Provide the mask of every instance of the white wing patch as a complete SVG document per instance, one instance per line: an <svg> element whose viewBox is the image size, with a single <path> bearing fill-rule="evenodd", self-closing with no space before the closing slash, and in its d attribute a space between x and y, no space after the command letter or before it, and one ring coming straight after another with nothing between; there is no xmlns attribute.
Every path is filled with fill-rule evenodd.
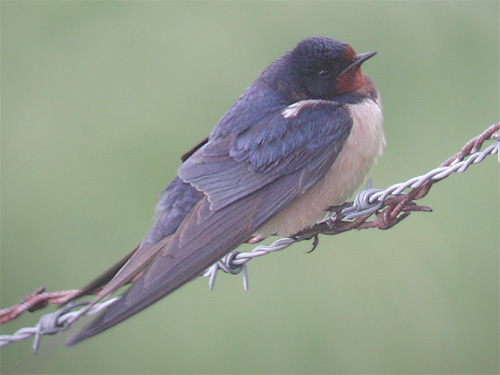
<svg viewBox="0 0 500 375"><path fill-rule="evenodd" d="M301 100L290 105L285 108L281 111L281 115L286 119L296 117L301 109L308 106L312 106L323 103L328 102L324 100L318 100L310 99L308 100Z"/></svg>

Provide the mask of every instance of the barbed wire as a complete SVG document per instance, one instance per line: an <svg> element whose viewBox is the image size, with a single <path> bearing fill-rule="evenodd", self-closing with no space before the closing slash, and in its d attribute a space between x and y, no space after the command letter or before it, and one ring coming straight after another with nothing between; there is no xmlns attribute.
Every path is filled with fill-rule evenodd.
<svg viewBox="0 0 500 375"><path fill-rule="evenodd" d="M41 337L44 335L52 335L65 330L71 325L80 312L79 310L75 311L70 311L76 308L85 306L91 303L89 301L84 301L80 302L70 302L69 304L58 310L41 316L36 326L23 328L10 335L0 335L0 348L14 342L24 340L33 336L35 336L32 347L35 354L37 353ZM85 315L94 315L102 311L120 299L120 297L116 297L101 303L95 304L87 311Z"/></svg>
<svg viewBox="0 0 500 375"><path fill-rule="evenodd" d="M213 289L218 270L234 275L243 272L243 286L246 291L249 287L247 262L254 258L280 251L299 241L314 239L312 251L319 243L319 234L333 235L354 229L365 229L370 228L387 229L395 225L415 211L430 212L430 207L417 205L415 201L424 197L432 185L454 173L461 173L474 164L480 163L489 155L497 154L500 165L500 123L491 126L478 136L472 139L456 154L431 171L403 182L392 185L385 189L373 189L370 180L366 189L358 193L353 202L330 208L332 216L288 238L282 238L275 241L270 245L260 245L248 252L233 251L205 271L201 276L209 278L209 288ZM83 302L71 302L57 311L43 315L35 327L23 328L10 335L0 335L0 347L34 336L33 351L37 352L41 336L52 335L65 330L75 321L80 312L71 310L88 305L90 301ZM32 312L45 307L50 303L56 304L65 303L80 291L73 290L45 293L45 288L40 288L31 294L23 298L20 303L9 308L0 310L0 324L13 320L26 311ZM94 315L116 302L121 297L116 297L105 302L95 304L83 315ZM486 140L495 140L495 143L479 151ZM373 216L373 220L367 221Z"/></svg>

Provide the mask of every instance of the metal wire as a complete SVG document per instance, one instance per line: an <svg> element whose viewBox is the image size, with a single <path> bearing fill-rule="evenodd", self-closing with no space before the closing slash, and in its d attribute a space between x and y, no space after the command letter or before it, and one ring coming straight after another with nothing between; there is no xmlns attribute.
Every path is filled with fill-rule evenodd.
<svg viewBox="0 0 500 375"><path fill-rule="evenodd" d="M58 333L67 329L74 320L74 319L80 312L79 310L75 311L70 310L87 305L91 302L85 302L71 303L56 311L43 315L40 319L36 326L23 328L10 335L0 335L0 348L14 342L24 340L35 335L32 347L34 353L37 353L41 336L46 335L52 335ZM105 302L96 304L85 313L85 315L95 315L117 301L121 297L115 297Z"/></svg>
<svg viewBox="0 0 500 375"><path fill-rule="evenodd" d="M480 163L489 155L498 154L498 161L500 165L500 143L499 136L490 136L497 141L482 151L477 151L471 154L462 155L462 159L467 156L467 160L455 160L448 165L436 168L423 175L411 178L405 182L395 184L385 189L372 189L370 180L367 189L359 192L353 202L339 212L334 214L334 217L350 220L377 212L388 197L401 195L407 189L417 188L429 181L438 181L447 177L453 173L463 173L470 165ZM69 303L70 304L54 312L42 316L38 323L35 327L23 328L10 335L0 335L0 347L34 336L33 349L36 354L41 336L54 334L67 329L81 312L72 310L89 304L90 302ZM294 243L303 240L295 238L282 238L275 241L270 245L259 245L249 252L234 251L224 257L205 271L201 276L209 277L209 288L213 289L217 272L221 270L226 273L237 274L243 271L243 285L245 290L249 288L248 273L246 263L252 259L285 249ZM93 305L84 315L94 315L116 302L121 297L117 297L104 302ZM495 132L499 127L497 123Z"/></svg>
<svg viewBox="0 0 500 375"><path fill-rule="evenodd" d="M249 285L247 268L246 267L246 263L253 258L262 256L285 249L298 240L290 238L280 238L268 246L264 245L259 245L249 252L243 252L235 251L225 256L219 261L206 270L201 276L205 277L209 277L209 287L212 291L215 282L215 278L218 271L221 270L226 273L237 274L243 271L243 282L244 290L248 290Z"/></svg>

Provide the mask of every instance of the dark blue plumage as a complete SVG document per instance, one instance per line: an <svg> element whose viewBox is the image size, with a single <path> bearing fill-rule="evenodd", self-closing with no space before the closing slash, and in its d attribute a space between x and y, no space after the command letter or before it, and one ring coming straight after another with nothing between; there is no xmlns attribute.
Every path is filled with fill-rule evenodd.
<svg viewBox="0 0 500 375"><path fill-rule="evenodd" d="M352 121L346 109L339 105L328 103L322 103L302 109L301 117L284 118L280 110L274 111L262 121L255 123L253 127L238 136L228 152L237 162L247 162L252 169L261 172L280 174L291 173L303 167L316 157L316 152L324 151L324 148L336 142L342 142L349 133Z"/></svg>
<svg viewBox="0 0 500 375"><path fill-rule="evenodd" d="M165 189L158 205L156 222L138 248L117 273L115 268L98 281L114 278L105 285L96 300L104 298L129 281L135 281L119 301L111 306L99 317L68 341L70 345L92 336L135 314L197 276L206 268L245 241L255 242L270 234L296 230L313 223L310 217L323 214L328 202L335 202L352 192L372 164L383 143L378 95L372 82L361 74L360 65L374 53L357 55L349 45L325 37L315 37L304 40L265 69L221 119L207 138L183 156L178 175ZM299 221L268 228L281 214L303 201L307 204L290 216ZM361 134L363 122L371 122L366 143ZM98 283L94 282L86 291L93 291Z"/></svg>

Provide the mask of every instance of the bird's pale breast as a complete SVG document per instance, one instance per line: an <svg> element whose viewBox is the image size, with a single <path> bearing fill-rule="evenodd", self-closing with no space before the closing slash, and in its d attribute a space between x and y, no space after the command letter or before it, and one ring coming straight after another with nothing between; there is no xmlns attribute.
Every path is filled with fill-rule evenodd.
<svg viewBox="0 0 500 375"><path fill-rule="evenodd" d="M323 219L325 215L325 209L330 206L340 204L347 200L363 180L373 165L377 157L381 154L385 141L382 124L383 117L380 102L367 99L360 103L348 105L353 121L353 125L350 134L336 160L322 179L267 222L255 234L254 238L262 239L272 234L284 237L289 236Z"/></svg>

